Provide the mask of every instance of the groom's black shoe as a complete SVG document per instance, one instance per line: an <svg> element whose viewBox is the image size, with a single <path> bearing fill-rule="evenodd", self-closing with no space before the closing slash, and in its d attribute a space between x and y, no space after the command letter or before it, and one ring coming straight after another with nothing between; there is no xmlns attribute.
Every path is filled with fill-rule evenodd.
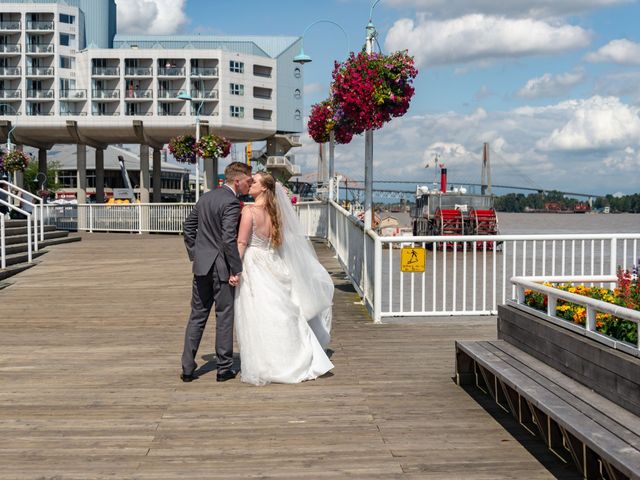
<svg viewBox="0 0 640 480"><path fill-rule="evenodd" d="M227 371L220 373L217 374L216 379L218 382L222 382L235 378L237 374L237 372L232 370L227 370Z"/></svg>
<svg viewBox="0 0 640 480"><path fill-rule="evenodd" d="M191 382L199 378L195 373L189 375L182 373L180 376L181 380L186 383L187 382Z"/></svg>

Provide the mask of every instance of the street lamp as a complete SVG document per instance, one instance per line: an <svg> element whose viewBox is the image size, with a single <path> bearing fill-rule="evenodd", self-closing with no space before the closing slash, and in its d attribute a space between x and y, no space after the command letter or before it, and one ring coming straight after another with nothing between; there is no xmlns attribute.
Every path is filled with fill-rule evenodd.
<svg viewBox="0 0 640 480"><path fill-rule="evenodd" d="M372 229L372 218L373 214L372 209L373 187L373 130L365 130L365 200L364 225L365 231ZM373 54L373 45L377 35L377 32L372 22L373 10L380 0L375 0L372 4L370 10L369 21L366 27L366 33L365 46L367 55Z"/></svg>
<svg viewBox="0 0 640 480"><path fill-rule="evenodd" d="M199 156L196 151L196 187L195 200L197 203L199 199L200 187L200 182L199 175L200 165ZM198 107L196 111L196 144L200 139L200 111L205 102L200 101ZM183 91L178 94L178 99L185 100L193 103L194 101L191 95Z"/></svg>
<svg viewBox="0 0 640 480"><path fill-rule="evenodd" d="M347 56L349 55L350 49L350 44L348 34L342 26L333 21L325 19L321 19L312 23L305 28L301 37L301 46L300 53L294 57L293 62L303 65L312 61L311 57L304 53L303 45L304 43L304 36L311 27L320 23L329 23L338 27L344 34L347 44ZM334 155L335 135L333 129L329 136L329 166L328 173L330 180L334 175ZM329 191L329 198L331 198L332 193Z"/></svg>

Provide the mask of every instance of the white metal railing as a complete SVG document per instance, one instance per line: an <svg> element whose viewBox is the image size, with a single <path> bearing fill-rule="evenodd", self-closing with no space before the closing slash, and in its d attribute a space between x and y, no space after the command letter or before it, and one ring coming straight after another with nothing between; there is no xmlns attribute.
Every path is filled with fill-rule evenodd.
<svg viewBox="0 0 640 480"><path fill-rule="evenodd" d="M615 275L617 267L628 268L638 261L640 234L521 235L426 237L380 237L374 232L364 233L363 224L336 203L330 200L328 236L344 269L375 320L379 321L385 317L416 317L462 315L497 315L497 305L515 296L515 287L507 282L512 276L558 275ZM425 271L418 273L401 272L401 247L425 248L426 254Z"/></svg>
<svg viewBox="0 0 640 480"><path fill-rule="evenodd" d="M513 276L558 275L614 275L618 266L626 268L637 262L639 234L575 234L571 235L524 235L425 237L379 237L381 257L379 262L381 291L379 316L493 315L497 313L497 304L515 296L515 288L506 281ZM400 246L427 248L426 270L421 273L404 273L400 271Z"/></svg>
<svg viewBox="0 0 640 480"><path fill-rule="evenodd" d="M0 180L0 188L9 191L19 192L21 197L17 199L23 202L25 196L31 200L28 201L30 205L35 205L33 213L35 217L39 217L40 229L39 231L40 235L40 241L44 242L44 202L42 198L20 187L5 180ZM36 227L35 233L37 239L38 229Z"/></svg>
<svg viewBox="0 0 640 480"><path fill-rule="evenodd" d="M590 276L573 276L555 277L551 276L521 277L511 277L511 283L515 286L517 295L514 300L508 302L508 303L555 324L591 338L598 342L640 357L640 334L638 338L638 342L634 345L600 333L597 329L597 313L609 314L621 319L635 323L637 328L640 323L640 311L630 309L549 286L543 285L542 282L581 284L602 284L616 281L616 275L594 275ZM557 316L556 311L558 300L561 300L582 306L586 311L585 327L563 319ZM546 313L525 305L525 293L527 289L539 292L547 296L547 302Z"/></svg>
<svg viewBox="0 0 640 480"><path fill-rule="evenodd" d="M16 211L22 214L26 217L27 227L27 246L28 262L32 263L33 259L32 224L32 214L0 198L0 205L3 205L11 210ZM5 269L6 267L6 225L4 215L0 213L0 268ZM37 238L37 233L35 235Z"/></svg>
<svg viewBox="0 0 640 480"><path fill-rule="evenodd" d="M181 233L184 221L193 208L194 203L148 203L146 204L117 204L45 205L43 222L49 225L54 225L59 229L93 232L103 231L107 232L162 233ZM326 215L327 211L325 202L300 202L295 207L306 234L310 237L326 237Z"/></svg>

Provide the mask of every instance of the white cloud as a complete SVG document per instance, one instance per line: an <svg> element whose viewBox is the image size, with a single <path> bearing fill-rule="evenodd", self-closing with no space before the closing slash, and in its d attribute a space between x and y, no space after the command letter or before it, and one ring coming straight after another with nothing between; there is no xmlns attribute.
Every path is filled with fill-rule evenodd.
<svg viewBox="0 0 640 480"><path fill-rule="evenodd" d="M494 15L500 15L541 18L546 18L579 13L599 8L627 3L631 0L511 0L507 1L501 0L386 0L389 5L399 7L412 7L440 18L448 18L471 13L480 13Z"/></svg>
<svg viewBox="0 0 640 480"><path fill-rule="evenodd" d="M637 150L631 147L627 147L624 151L607 157L604 161L606 167L624 172L632 172L636 174L640 169L640 151Z"/></svg>
<svg viewBox="0 0 640 480"><path fill-rule="evenodd" d="M427 65L431 66L480 61L500 58L559 53L586 46L589 41L589 33L581 27L563 24L553 24L531 19L515 19L477 14L473 14L449 20L432 21L420 15L416 24L412 19L404 18L396 21L389 31L385 41L385 46L388 51L408 49L410 54L414 55L418 66Z"/></svg>
<svg viewBox="0 0 640 480"><path fill-rule="evenodd" d="M426 161L433 166L433 154L437 152L449 171L449 180L452 185L468 182L478 183L480 179L482 143L489 142L491 151L492 179L494 184L540 187L563 190L569 185L577 192L609 193L616 191L635 193L640 183L640 169L637 164L640 150L640 134L633 134L634 129L619 125L614 117L621 116L622 121L630 126L638 123L637 110L615 98L596 97L561 102L540 107L529 107L500 112L480 109L465 114L453 112L407 116L395 119L374 134L374 179L379 180L409 180L421 185L433 181L433 167L425 168ZM599 149L571 150L540 148L539 142L550 139L555 132L561 132L576 116L578 111L598 112L598 104L603 111L611 110L609 121L614 121L612 129L623 129L625 134L622 140L610 141L597 131L585 135L600 135L595 143ZM350 145L336 145L335 170L353 179L363 180L364 176L364 141L361 135L354 138ZM303 147L295 152L296 162L302 166L303 173L317 171L318 146L307 135L303 135Z"/></svg>
<svg viewBox="0 0 640 480"><path fill-rule="evenodd" d="M173 34L179 32L184 25L188 22L185 12L186 0L117 0L117 13L118 33L128 34L143 33L147 33L161 35Z"/></svg>
<svg viewBox="0 0 640 480"><path fill-rule="evenodd" d="M629 65L640 65L640 44L624 39L618 39L610 42L596 51L591 53L586 56L586 60L592 62L605 62Z"/></svg>
<svg viewBox="0 0 640 480"><path fill-rule="evenodd" d="M528 80L524 87L519 90L517 94L519 97L526 98L552 97L567 93L571 88L583 81L585 76L583 71L572 72L554 75L547 73L539 77Z"/></svg>
<svg viewBox="0 0 640 480"><path fill-rule="evenodd" d="M589 99L575 103L569 119L564 125L553 130L551 134L537 142L538 147L544 150L574 151L619 148L626 148L630 143L637 144L640 137L640 120L638 109L624 104L617 97L604 97L596 96Z"/></svg>

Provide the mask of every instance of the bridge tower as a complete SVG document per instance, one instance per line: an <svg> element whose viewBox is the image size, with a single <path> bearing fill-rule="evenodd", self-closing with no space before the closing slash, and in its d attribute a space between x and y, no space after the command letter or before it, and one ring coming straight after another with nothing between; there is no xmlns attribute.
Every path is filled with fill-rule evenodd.
<svg viewBox="0 0 640 480"><path fill-rule="evenodd" d="M483 158L482 163L481 186L481 194L483 195L487 194L492 195L491 174L490 158L489 149L489 144L485 142L483 145Z"/></svg>

